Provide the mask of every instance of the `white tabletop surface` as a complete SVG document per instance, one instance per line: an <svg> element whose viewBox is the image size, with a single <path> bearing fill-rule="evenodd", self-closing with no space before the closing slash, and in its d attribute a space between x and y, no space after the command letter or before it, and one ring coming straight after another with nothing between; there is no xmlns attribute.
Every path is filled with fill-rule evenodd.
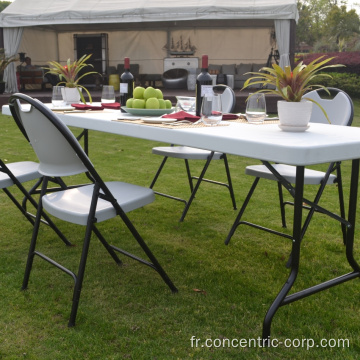
<svg viewBox="0 0 360 360"><path fill-rule="evenodd" d="M258 159L296 165L307 165L360 158L360 128L312 123L306 132L284 132L276 124L256 125L230 122L229 126L206 127L196 128L165 128L119 121L115 121L120 114L119 110L115 111L107 110L103 112L99 111L76 113L57 114L68 126L83 128L144 139L190 146ZM10 114L8 104L2 107L3 114Z"/></svg>

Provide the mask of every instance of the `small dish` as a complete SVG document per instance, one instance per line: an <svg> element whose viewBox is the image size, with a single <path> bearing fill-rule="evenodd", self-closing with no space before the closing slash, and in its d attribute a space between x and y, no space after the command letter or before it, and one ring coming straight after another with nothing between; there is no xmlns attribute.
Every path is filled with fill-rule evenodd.
<svg viewBox="0 0 360 360"><path fill-rule="evenodd" d="M280 129L286 132L303 132L307 130L310 126L311 125L303 126L299 126L301 127L296 126L292 126L282 125L280 124L278 125Z"/></svg>

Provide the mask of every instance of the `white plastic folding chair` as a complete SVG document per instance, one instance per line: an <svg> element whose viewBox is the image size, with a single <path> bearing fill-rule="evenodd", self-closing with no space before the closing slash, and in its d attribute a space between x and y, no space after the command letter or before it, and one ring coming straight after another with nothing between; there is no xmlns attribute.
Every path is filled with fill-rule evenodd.
<svg viewBox="0 0 360 360"><path fill-rule="evenodd" d="M34 221L35 215L28 210L27 203L29 202L36 210L38 204L33 195L39 194L38 188L42 181L42 175L38 172L39 163L32 161L22 161L10 163L6 163L0 159L0 187L3 191L14 204L31 224L34 225ZM42 215L42 222L50 226L57 234L66 245L70 246L71 244L48 216L44 212ZM17 187L21 192L23 196L22 201L18 200L10 190L11 187ZM17 116L14 112L13 116L21 132L24 133L22 125ZM52 179L50 180L58 186L62 186L61 179ZM28 191L23 184L31 181L34 183Z"/></svg>
<svg viewBox="0 0 360 360"><path fill-rule="evenodd" d="M227 157L225 153L211 151L185 146L175 146L173 144L169 146L153 147L152 152L153 154L162 156L164 157L151 183L150 188L153 189L158 178L168 158L180 159L184 160L191 194L188 200L182 199L182 198L156 191L155 194L185 203L185 207L180 218L180 223L184 220L192 202L202 181L226 187L229 191L234 211L236 208L236 204L229 167ZM235 107L236 99L234 92L231 88L225 85L216 85L214 88L216 92L221 93L222 102L223 113L231 113ZM227 180L227 183L204 178L206 172L212 160L223 160L225 168ZM190 169L189 160L202 160L206 162L199 176L192 176ZM194 187L193 179L197 180Z"/></svg>
<svg viewBox="0 0 360 360"><path fill-rule="evenodd" d="M75 282L73 293L73 300L69 323L69 326L74 326L76 318L91 236L94 233L117 264L122 264L116 253L120 253L136 260L156 270L165 282L173 292L177 290L128 217L126 213L144 206L152 202L155 197L152 189L122 182L104 182L97 172L76 138L61 120L50 110L40 102L24 94L15 94L10 97L9 104L19 115L31 144L39 160L39 173L43 176L43 180L37 213L23 281L22 289L27 289L34 258L36 256L48 262L72 277ZM43 209L49 214L66 222L82 225L86 227L79 267L77 274L67 268L36 249L41 215ZM101 222L118 216L121 218L151 262L143 259L107 242L95 225ZM92 184L83 184L48 194L46 192L49 177L62 177L75 175L87 173L92 180ZM30 110L25 110L20 104L20 100L30 105Z"/></svg>
<svg viewBox="0 0 360 360"><path fill-rule="evenodd" d="M304 199L304 207L309 211L302 228L302 237L303 237L315 212L324 213L334 218L340 222L341 226L344 244L346 237L346 226L342 219L345 219L345 211L342 187L341 168L341 162L331 162L326 172L319 171L305 168L304 181L304 185L317 185L318 189L315 197L313 201ZM282 188L283 186L293 197L294 191L292 184L295 184L296 172L296 166L281 164L273 164L263 161L263 165L246 166L245 174L256 177L249 192L225 241L226 246L229 243L237 227L242 224L247 225L281 236L291 239L291 236L250 222L241 220L247 206L260 179L277 181L279 196L282 226L286 228L285 209L285 205L293 205L292 201L284 201L283 197ZM322 111L315 103L314 105L310 122L328 124L329 126L334 125L350 126L353 119L353 104L351 99L344 91L330 87L331 99L324 90L320 89L312 91L303 96L312 99L321 105L325 110L330 120L330 125ZM318 205L326 185L337 184L340 210L340 217Z"/></svg>

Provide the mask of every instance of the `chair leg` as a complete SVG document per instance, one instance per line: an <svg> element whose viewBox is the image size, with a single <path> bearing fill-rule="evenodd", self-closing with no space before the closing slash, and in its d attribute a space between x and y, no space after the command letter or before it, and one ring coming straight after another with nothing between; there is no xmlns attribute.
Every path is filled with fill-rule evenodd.
<svg viewBox="0 0 360 360"><path fill-rule="evenodd" d="M207 160L197 181L189 199L184 209L181 217L179 221L182 222L184 219L195 196L198 189L204 176L213 157L214 153L213 151L212 151Z"/></svg>
<svg viewBox="0 0 360 360"><path fill-rule="evenodd" d="M343 190L342 177L341 172L340 163L337 163L337 181L339 200L340 210L340 214L343 219L345 219L345 210L344 199ZM343 244L346 245L347 229L345 224L341 222L341 226L343 237Z"/></svg>
<svg viewBox="0 0 360 360"><path fill-rule="evenodd" d="M282 222L282 226L283 228L287 228L285 212L285 204L283 199L283 195L282 186L280 182L277 182L278 186L279 201L280 205L281 218Z"/></svg>
<svg viewBox="0 0 360 360"><path fill-rule="evenodd" d="M233 226L232 226L228 235L225 241L225 245L228 245L236 229L240 223L240 220L251 198L258 183L260 179L258 176L254 181L243 204L234 222Z"/></svg>
<svg viewBox="0 0 360 360"><path fill-rule="evenodd" d="M194 190L193 181L192 182L193 177L192 179L189 163L190 162L186 159L183 161L185 161L185 165L188 178L188 180L190 188L190 189L191 194Z"/></svg>
<svg viewBox="0 0 360 360"><path fill-rule="evenodd" d="M93 227L93 231L97 237L111 256L119 266L120 265L122 264L122 261L120 260L111 246L105 239L100 232L94 225Z"/></svg>
<svg viewBox="0 0 360 360"><path fill-rule="evenodd" d="M119 215L135 239L148 257L152 263L149 263L141 259L126 252L122 253L140 262L149 266L158 272L158 273L174 294L179 291L178 290L173 283L169 277L149 248L130 220L121 208L117 206L118 215Z"/></svg>
<svg viewBox="0 0 360 360"><path fill-rule="evenodd" d="M20 204L9 191L7 188L3 189L3 190L7 195L24 215L29 221L34 226L34 215L30 214L26 209L26 201L29 201L34 207L36 210L38 207L38 203L34 199L31 194L35 187L28 192L17 180L15 182L16 186L20 189L24 196L23 205ZM72 245L57 227L49 217L49 216L42 211L42 217L40 221L51 227L54 231L64 243L68 246L72 246ZM36 183L40 184L42 181Z"/></svg>
<svg viewBox="0 0 360 360"><path fill-rule="evenodd" d="M85 234L82 251L79 267L75 282L73 295L72 306L70 317L68 325L70 327L74 326L76 318L81 292L85 271L89 247L90 245L91 235L94 230L94 224L96 221L95 213L96 215L96 208L100 191L100 188L98 184L95 184L92 197L86 229Z"/></svg>
<svg viewBox="0 0 360 360"><path fill-rule="evenodd" d="M230 172L226 153L225 155L224 153L223 158L225 167L227 176L228 186L228 187L234 210L235 210L237 209L233 187Z"/></svg>
<svg viewBox="0 0 360 360"><path fill-rule="evenodd" d="M164 166L168 158L169 157L165 156L162 161L159 168L156 173L154 178L151 183L149 188L152 189L153 189L154 186Z"/></svg>
<svg viewBox="0 0 360 360"><path fill-rule="evenodd" d="M44 178L40 195L40 197L39 201L37 205L37 211L34 225L33 230L32 237L28 254L27 262L25 270L23 282L22 286L22 290L23 290L27 289L33 262L35 254L36 243L39 229L41 221L41 217L43 212L42 209L42 198L45 194L47 185L47 180L48 179Z"/></svg>

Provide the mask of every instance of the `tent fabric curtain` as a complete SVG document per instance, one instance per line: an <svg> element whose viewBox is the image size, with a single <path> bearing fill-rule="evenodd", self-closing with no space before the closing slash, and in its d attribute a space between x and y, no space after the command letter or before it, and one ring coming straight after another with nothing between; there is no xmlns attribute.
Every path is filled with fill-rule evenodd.
<svg viewBox="0 0 360 360"><path fill-rule="evenodd" d="M23 27L19 27L17 28L4 28L4 46L6 50L5 55L8 56L12 56L16 55L22 38L23 31ZM5 93L13 93L18 91L15 62L11 62L7 67L4 72L4 81L6 82Z"/></svg>
<svg viewBox="0 0 360 360"><path fill-rule="evenodd" d="M290 66L290 59L289 55L290 49L290 20L276 20L274 21L275 25L275 30L278 47L279 52L280 56L279 66L284 69L286 65L287 66Z"/></svg>

